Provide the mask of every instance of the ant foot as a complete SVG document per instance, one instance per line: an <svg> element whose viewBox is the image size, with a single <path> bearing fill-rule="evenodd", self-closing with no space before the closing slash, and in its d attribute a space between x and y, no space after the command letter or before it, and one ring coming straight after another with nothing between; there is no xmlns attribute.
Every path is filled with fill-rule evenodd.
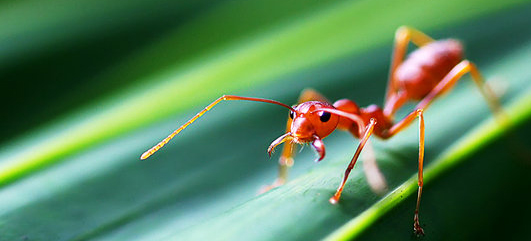
<svg viewBox="0 0 531 241"><path fill-rule="evenodd" d="M414 232L417 237L424 236L424 231L422 227L420 225L417 217L416 216L414 223Z"/></svg>
<svg viewBox="0 0 531 241"><path fill-rule="evenodd" d="M285 183L285 181L280 179L276 179L274 183L270 185L266 185L261 187L258 192L258 195L265 193L274 188L281 186Z"/></svg>
<svg viewBox="0 0 531 241"><path fill-rule="evenodd" d="M332 204L337 204L339 201L340 196L336 194L329 199L329 202Z"/></svg>

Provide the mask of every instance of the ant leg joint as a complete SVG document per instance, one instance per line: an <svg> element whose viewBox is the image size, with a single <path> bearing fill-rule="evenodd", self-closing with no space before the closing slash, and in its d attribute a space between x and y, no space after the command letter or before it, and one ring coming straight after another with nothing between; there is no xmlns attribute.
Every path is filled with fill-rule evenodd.
<svg viewBox="0 0 531 241"><path fill-rule="evenodd" d="M290 157L280 157L279 162L280 165L283 165L289 167L293 166L294 162L294 159Z"/></svg>
<svg viewBox="0 0 531 241"><path fill-rule="evenodd" d="M395 33L395 39L405 40L408 39L411 31L411 28L407 26L403 25L398 28Z"/></svg>

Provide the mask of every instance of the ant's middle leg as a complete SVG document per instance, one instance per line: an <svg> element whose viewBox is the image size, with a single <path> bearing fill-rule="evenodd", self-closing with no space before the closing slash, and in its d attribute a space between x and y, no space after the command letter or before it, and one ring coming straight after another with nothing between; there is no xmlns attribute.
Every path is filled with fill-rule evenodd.
<svg viewBox="0 0 531 241"><path fill-rule="evenodd" d="M474 64L467 60L463 60L452 69L434 88L427 96L422 99L416 107L417 111L411 113L402 120L390 128L389 131L383 133L383 138L389 138L402 130L406 127L417 117L419 117L419 162L418 183L419 187L414 219L414 229L417 234L423 234L423 230L420 226L418 218L418 213L421 195L422 194L423 178L422 174L423 170L424 144L424 124L422 112L424 110L431 104L434 99L452 88L463 75L470 72L472 79L479 89L481 93L487 101L492 111L495 115L499 122L504 122L507 120L497 99L493 92L485 83L478 69Z"/></svg>
<svg viewBox="0 0 531 241"><path fill-rule="evenodd" d="M416 207L414 215L414 230L417 235L423 235L424 232L419 222L419 209L423 186L423 166L424 156L425 130L423 113L423 109L417 109L409 114L403 119L391 127L388 131L383 133L382 138L389 138L401 131L406 127L410 125L418 116L419 120L419 146L418 169L418 187L417 200Z"/></svg>
<svg viewBox="0 0 531 241"><path fill-rule="evenodd" d="M375 152L371 143L369 139L365 146L364 156L362 156L363 160L362 164L364 173L365 173L367 183L373 192L378 195L382 196L388 192L388 186L387 181L385 177L381 171L376 161L376 157Z"/></svg>

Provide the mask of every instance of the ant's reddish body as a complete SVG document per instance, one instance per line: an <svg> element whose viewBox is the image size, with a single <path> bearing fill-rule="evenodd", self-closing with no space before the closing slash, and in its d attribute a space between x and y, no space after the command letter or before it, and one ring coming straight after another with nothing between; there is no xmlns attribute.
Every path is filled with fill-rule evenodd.
<svg viewBox="0 0 531 241"><path fill-rule="evenodd" d="M385 102L383 109L375 105L361 108L353 101L346 99L339 100L332 104L316 91L306 90L301 94L298 105L292 107L276 101L266 99L226 95L219 98L155 146L142 155L140 159L146 159L163 146L178 133L221 101L226 100L244 100L270 103L282 106L290 110L286 133L272 142L268 149L269 155L277 145L286 142L279 162L280 166L279 177L271 187L282 185L287 177L287 169L292 163L293 150L294 144L310 143L319 155L317 162L325 157L325 147L322 140L336 129L347 130L360 139L360 143L344 174L342 181L336 192L329 200L333 205L338 202L347 179L369 137L373 134L383 139L390 138L411 124L415 119L419 118L418 194L414 218L414 232L420 235L424 232L419 223L418 214L423 185L424 133L424 123L423 112L435 98L452 88L463 75L469 72L494 113L501 113L501 108L492 92L484 83L483 79L474 64L467 60L463 60L463 48L460 42L452 39L436 41L419 31L408 27L402 27L397 30ZM415 109L400 121L394 123L394 113L409 101L419 101ZM407 50L407 46L410 41L419 47L403 60Z"/></svg>

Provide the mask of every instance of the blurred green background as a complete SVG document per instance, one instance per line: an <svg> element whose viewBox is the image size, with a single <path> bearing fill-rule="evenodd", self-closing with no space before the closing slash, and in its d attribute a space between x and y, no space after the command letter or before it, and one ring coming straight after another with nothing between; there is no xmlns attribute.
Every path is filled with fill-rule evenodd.
<svg viewBox="0 0 531 241"><path fill-rule="evenodd" d="M314 154L306 148L298 155L288 184L257 197L257 189L275 179L278 154L269 159L265 151L271 141L283 133L287 111L276 106L245 102L227 102L219 105L148 160L140 162L139 155L223 93L274 99L290 104L294 103L302 89L309 87L319 90L332 100L348 97L363 106L383 102L394 31L401 25L413 26L436 38L458 38L465 44L467 57L478 65L488 80L504 91L501 100L513 122L510 126L495 126L487 106L467 76L451 93L437 101L426 112L426 166L431 166L421 206L421 223L425 226L427 240L463 240L498 237L528 240L531 211L525 201L531 186L529 151L531 103L531 30L529 17L531 6L528 1L395 1L391 0L323 1L238 0L212 1L133 0L127 2L91 0L55 1L30 0L0 2L0 78L2 85L3 118L0 139L0 240L133 240L315 240L338 237L371 240L412 239L412 219L415 200L410 189L402 195L377 196L369 190L360 164L354 169L340 205L330 205L327 200L333 193L357 143L348 133L335 133L326 139L327 158L319 164L313 164ZM377 160L389 183L390 190L414 184L418 143L416 128L410 128L388 141L374 140ZM377 218L352 225L349 221L374 209L379 210ZM378 205L387 200L394 202L392 206Z"/></svg>

